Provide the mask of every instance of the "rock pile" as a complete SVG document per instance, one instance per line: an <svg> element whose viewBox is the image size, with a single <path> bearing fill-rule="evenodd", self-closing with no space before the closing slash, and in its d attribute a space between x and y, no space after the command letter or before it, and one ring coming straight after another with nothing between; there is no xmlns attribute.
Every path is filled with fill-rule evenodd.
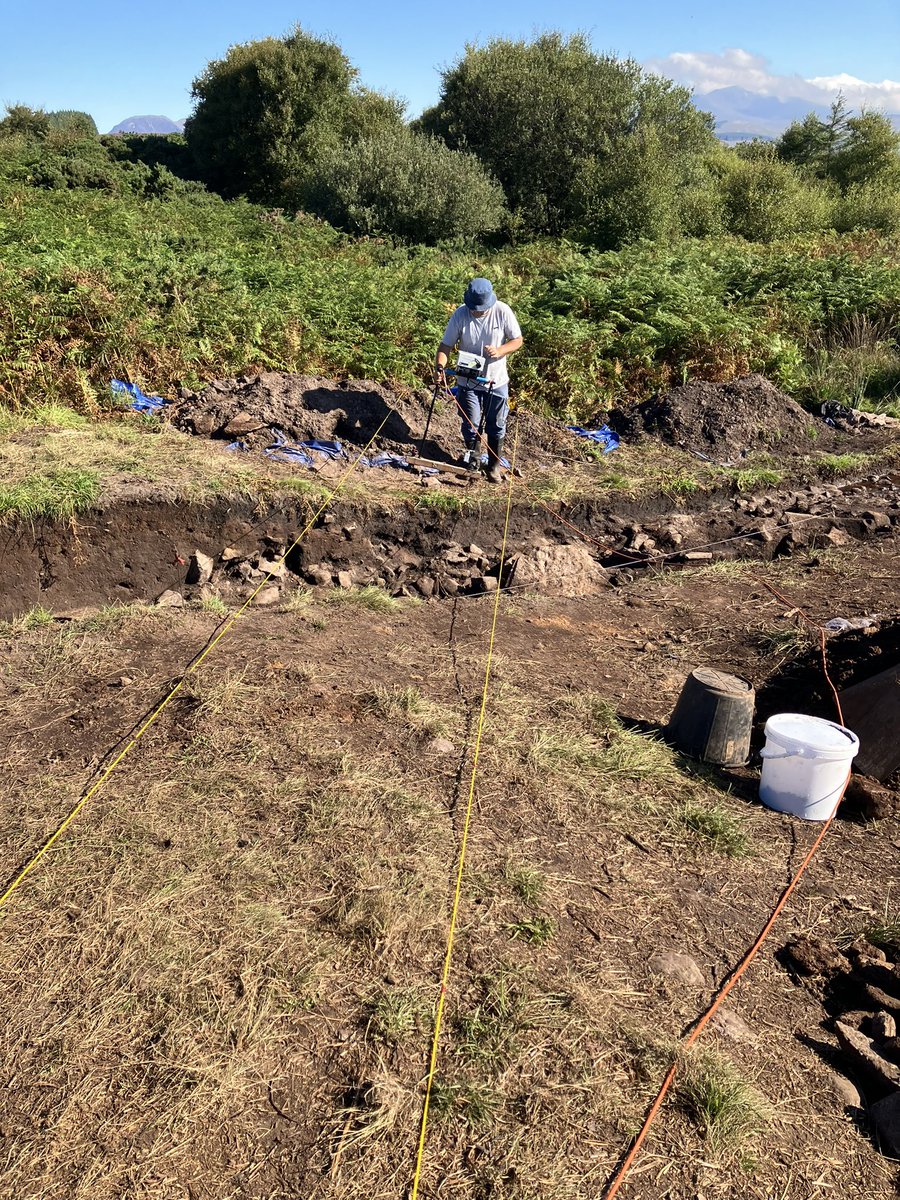
<svg viewBox="0 0 900 1200"><path fill-rule="evenodd" d="M782 960L792 974L820 995L834 1018L834 1030L840 1050L842 1067L866 1104L875 1142L884 1153L900 1157L900 1038L897 1031L900 1018L900 958L896 938L886 937L884 947L872 944L866 937L859 937L844 949L828 939L803 936L792 940L782 950Z"/></svg>
<svg viewBox="0 0 900 1200"><path fill-rule="evenodd" d="M540 538L507 556L501 581L499 551L483 549L475 543L441 542L428 554L418 554L401 545L372 541L356 523L340 524L333 517L325 516L326 536L302 544L285 557L286 545L269 540L263 548L246 552L227 546L215 557L196 549L188 560L182 589L169 589L156 599L160 606L178 607L187 599L203 599L212 596L239 601L250 596L264 579L268 583L254 596L254 605L274 605L299 587L329 588L380 587L393 596L417 596L428 599L485 593L502 586L571 597L593 595L609 585L609 576L584 545L556 543Z"/></svg>

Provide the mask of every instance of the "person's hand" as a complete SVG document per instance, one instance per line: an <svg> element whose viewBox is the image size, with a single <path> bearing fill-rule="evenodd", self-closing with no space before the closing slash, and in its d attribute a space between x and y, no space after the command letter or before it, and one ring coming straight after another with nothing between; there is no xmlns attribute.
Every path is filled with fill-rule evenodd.
<svg viewBox="0 0 900 1200"><path fill-rule="evenodd" d="M495 346L487 346L483 349L487 358L494 360L500 357L499 352L500 348Z"/></svg>
<svg viewBox="0 0 900 1200"><path fill-rule="evenodd" d="M434 374L434 382L435 386L446 386L446 372L444 367L436 367Z"/></svg>

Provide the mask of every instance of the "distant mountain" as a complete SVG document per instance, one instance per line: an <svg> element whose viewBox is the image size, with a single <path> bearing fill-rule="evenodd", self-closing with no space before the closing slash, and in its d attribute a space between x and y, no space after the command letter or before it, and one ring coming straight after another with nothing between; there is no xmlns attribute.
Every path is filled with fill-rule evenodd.
<svg viewBox="0 0 900 1200"><path fill-rule="evenodd" d="M176 122L167 117L150 115L130 117L117 125L109 132L113 134L161 134L182 133L184 129L184 121Z"/></svg>
<svg viewBox="0 0 900 1200"><path fill-rule="evenodd" d="M735 86L713 90L704 94L695 94L694 103L699 109L711 112L716 120L716 134L722 140L732 142L758 137L770 139L780 136L792 122L802 120L810 111L823 118L827 117L831 106L796 97L783 100ZM896 128L900 131L900 114L890 114L890 119Z"/></svg>

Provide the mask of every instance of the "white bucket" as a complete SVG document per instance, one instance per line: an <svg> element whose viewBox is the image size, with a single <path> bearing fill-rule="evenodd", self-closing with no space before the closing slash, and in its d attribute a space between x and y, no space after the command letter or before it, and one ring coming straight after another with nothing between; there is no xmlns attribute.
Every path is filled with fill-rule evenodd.
<svg viewBox="0 0 900 1200"><path fill-rule="evenodd" d="M859 749L859 740L853 732L836 723L807 715L787 713L770 716L765 726L766 743L761 752L763 763L760 785L760 798L766 807L814 821L825 821L834 813L849 775L852 761Z"/></svg>

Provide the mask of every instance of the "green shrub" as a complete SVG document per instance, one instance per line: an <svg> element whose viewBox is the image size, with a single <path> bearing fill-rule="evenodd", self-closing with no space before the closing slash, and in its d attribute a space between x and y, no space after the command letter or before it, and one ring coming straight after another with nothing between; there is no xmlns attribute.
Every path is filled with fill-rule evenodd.
<svg viewBox="0 0 900 1200"><path fill-rule="evenodd" d="M724 182L725 213L727 229L751 241L771 242L798 232L814 232L829 227L832 223L834 201L822 185L806 180L790 165L773 156L748 159L736 158Z"/></svg>
<svg viewBox="0 0 900 1200"><path fill-rule="evenodd" d="M401 125L402 103L387 97L373 98L375 94L356 86L358 73L336 44L309 36L297 27L289 35L232 46L223 60L210 62L192 86L196 106L185 127L185 136L202 178L214 189L226 196L244 195L264 203L288 204L323 156L363 133L370 134L378 127Z"/></svg>
<svg viewBox="0 0 900 1200"><path fill-rule="evenodd" d="M836 207L835 226L840 231L863 230L874 230L887 235L900 234L900 174L880 178L868 183L852 185Z"/></svg>
<svg viewBox="0 0 900 1200"><path fill-rule="evenodd" d="M382 132L330 153L320 165L315 178L302 197L308 208L348 231L359 234L389 234L410 242L430 243L471 238L497 229L506 215L502 189L487 176L476 157L453 150L433 139L401 129Z"/></svg>
<svg viewBox="0 0 900 1200"><path fill-rule="evenodd" d="M667 234L672 222L660 193L645 202L631 172L636 167L649 181L658 179L663 165L686 181L698 156L714 146L710 119L694 107L689 91L643 71L636 62L594 53L586 37L549 32L529 42L496 39L483 46L469 45L460 60L444 73L440 100L421 117L420 126L454 148L474 152L502 185L523 232L556 234L583 227L601 245L618 244L614 238L642 236L641 230L663 228ZM615 210L614 190L625 186L628 193L619 208L634 204L640 208L633 221Z"/></svg>

